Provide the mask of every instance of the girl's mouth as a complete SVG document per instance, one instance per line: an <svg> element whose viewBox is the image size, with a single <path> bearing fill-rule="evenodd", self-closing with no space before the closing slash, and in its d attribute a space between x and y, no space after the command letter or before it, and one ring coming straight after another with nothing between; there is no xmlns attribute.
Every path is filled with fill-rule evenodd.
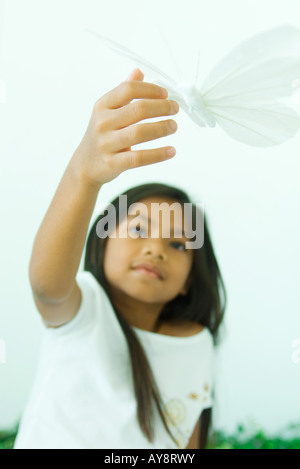
<svg viewBox="0 0 300 469"><path fill-rule="evenodd" d="M150 277L155 278L160 278L158 274L154 272L141 267L134 269L136 271L142 274L144 274Z"/></svg>
<svg viewBox="0 0 300 469"><path fill-rule="evenodd" d="M146 275L152 278L157 278L161 280L165 277L164 276L162 272L155 266L150 264L142 263L133 267L133 269L141 274Z"/></svg>

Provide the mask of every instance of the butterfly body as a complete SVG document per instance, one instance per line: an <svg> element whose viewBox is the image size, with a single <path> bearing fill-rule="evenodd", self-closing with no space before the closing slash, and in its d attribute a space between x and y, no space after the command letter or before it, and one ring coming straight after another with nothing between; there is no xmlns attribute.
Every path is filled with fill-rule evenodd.
<svg viewBox="0 0 300 469"><path fill-rule="evenodd" d="M203 127L209 126L210 127L215 127L216 123L216 119L207 109L203 98L199 90L193 85L187 82L180 82L170 87L169 83L162 79L157 80L153 79L154 82L159 85L167 88L169 92L168 97L169 99L176 100L180 106L187 114L198 126Z"/></svg>
<svg viewBox="0 0 300 469"><path fill-rule="evenodd" d="M185 82L183 83L179 83L177 86L178 91L182 96L188 107L188 113L196 114L199 120L203 120L203 126L209 125L207 126L214 127L216 124L216 120L212 114L210 114L206 108L203 98L200 93L195 86Z"/></svg>

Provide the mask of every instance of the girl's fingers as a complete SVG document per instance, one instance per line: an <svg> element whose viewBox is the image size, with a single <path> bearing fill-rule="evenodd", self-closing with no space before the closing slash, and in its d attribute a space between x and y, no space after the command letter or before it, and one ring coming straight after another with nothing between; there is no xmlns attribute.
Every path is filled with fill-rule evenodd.
<svg viewBox="0 0 300 469"><path fill-rule="evenodd" d="M142 71L138 68L135 68L128 77L127 80L127 81L132 80L137 80L142 81L144 77L144 75Z"/></svg>
<svg viewBox="0 0 300 469"><path fill-rule="evenodd" d="M110 111L107 121L107 124L110 129L121 129L145 119L166 116L177 114L179 107L176 101L168 100L143 99L132 102L119 109Z"/></svg>
<svg viewBox="0 0 300 469"><path fill-rule="evenodd" d="M167 97L166 90L159 86L151 83L147 83L142 81L124 81L118 86L104 95L103 97L98 100L96 104L107 109L117 109L121 107L126 105L135 99L162 99Z"/></svg>
<svg viewBox="0 0 300 469"><path fill-rule="evenodd" d="M123 171L134 168L152 164L164 161L174 157L176 151L174 147L161 147L161 148L145 150L128 151L122 152L111 157L117 160L116 161L117 167Z"/></svg>
<svg viewBox="0 0 300 469"><path fill-rule="evenodd" d="M177 129L177 125L175 121L171 120L166 120L158 122L145 124L140 124L133 126L127 127L123 129L112 132L111 137L110 146L110 150L112 153L116 153L134 145L166 136L175 133Z"/></svg>

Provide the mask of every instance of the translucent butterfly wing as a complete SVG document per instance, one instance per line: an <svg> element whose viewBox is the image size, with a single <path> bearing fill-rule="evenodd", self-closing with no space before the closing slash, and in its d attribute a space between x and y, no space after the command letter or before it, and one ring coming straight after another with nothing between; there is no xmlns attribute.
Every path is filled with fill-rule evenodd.
<svg viewBox="0 0 300 469"><path fill-rule="evenodd" d="M220 60L207 76L201 87L201 94L212 93L217 88L218 90L221 83L227 83L227 81L244 73L256 66L274 58L292 56L299 58L300 50L300 30L289 25L284 25L264 32L256 35L242 42Z"/></svg>
<svg viewBox="0 0 300 469"><path fill-rule="evenodd" d="M164 87L168 90L168 99L176 100L182 110L186 112L196 124L203 127L205 123L197 109L191 109L183 93L177 83L170 77L157 67L134 52L120 44L91 30L84 30L87 32L95 36L102 41L114 51L120 55L127 57L135 63L141 65L145 71L152 75L153 79L152 81L157 84Z"/></svg>
<svg viewBox="0 0 300 469"><path fill-rule="evenodd" d="M176 82L170 77L154 65L149 62L145 59L129 49L122 45L104 36L103 36L96 32L89 30L84 30L87 32L95 36L102 41L113 50L113 51L122 56L128 57L128 58L142 66L153 74L157 75L164 80L171 86L176 87Z"/></svg>
<svg viewBox="0 0 300 469"><path fill-rule="evenodd" d="M220 83L218 87L206 93L203 97L206 107L214 116L218 124L233 138L247 144L257 146L268 146L277 145L294 136L300 128L300 117L292 108L279 102L278 98L291 95L293 78L300 75L300 59L291 57L275 59L266 62L262 65L258 65L240 74Z"/></svg>
<svg viewBox="0 0 300 469"><path fill-rule="evenodd" d="M298 57L281 57L268 60L261 64L247 65L246 70L240 68L239 73L234 73L218 83L219 84L205 91L201 88L201 93L207 104L224 98L239 97L253 97L253 99L259 98L263 100L265 98L276 100L287 96L291 96L293 89L293 81L300 76L300 56Z"/></svg>
<svg viewBox="0 0 300 469"><path fill-rule="evenodd" d="M263 147L278 145L291 138L298 132L300 125L300 118L296 111L283 104L275 103L272 101L259 102L243 101L239 100L235 103L232 101L226 104L224 102L214 106L212 111L218 123L229 136L243 143L254 146Z"/></svg>
<svg viewBox="0 0 300 469"><path fill-rule="evenodd" d="M224 58L210 73L201 88L201 92L206 107L214 116L217 122L232 138L247 144L257 146L268 146L277 145L294 136L300 128L300 116L290 107L281 103L279 99L291 95L293 91L293 81L300 76L300 57L290 53L296 51L300 52L300 31L292 27L284 26L261 34L241 44ZM278 53L286 54L278 57Z"/></svg>

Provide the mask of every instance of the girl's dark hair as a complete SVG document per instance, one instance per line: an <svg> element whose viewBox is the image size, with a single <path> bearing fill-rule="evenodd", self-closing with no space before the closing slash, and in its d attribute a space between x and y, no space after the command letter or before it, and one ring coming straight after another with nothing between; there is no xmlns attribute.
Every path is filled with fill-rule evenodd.
<svg viewBox="0 0 300 469"><path fill-rule="evenodd" d="M178 188L160 183L150 183L133 187L120 195L127 195L127 207L144 198L154 196L163 196L174 199L182 204L187 203L192 207L192 224L194 229L196 225L196 215L203 220L204 230L204 245L198 249L193 249L193 260L190 278L191 283L187 294L178 296L167 304L166 304L159 317L159 322L170 321L176 319L182 319L195 322L207 327L212 334L215 345L218 341L218 336L219 327L224 315L226 303L226 293L218 264L213 249L208 230L206 218L202 212L190 199L186 192ZM143 433L151 443L154 438L154 403L170 436L177 443L168 427L163 408L164 407L160 394L145 352L135 332L118 311L113 307L127 341L131 362L135 394L137 402L137 419ZM96 219L89 233L86 245L85 262L84 266L85 270L91 272L109 295L109 285L105 277L103 269L103 262L106 243L108 238L98 237L96 227L99 221L108 214L106 209L102 214ZM205 448L211 423L211 408L202 411L199 442L199 448ZM115 207L117 220L120 218L119 195L110 203Z"/></svg>

